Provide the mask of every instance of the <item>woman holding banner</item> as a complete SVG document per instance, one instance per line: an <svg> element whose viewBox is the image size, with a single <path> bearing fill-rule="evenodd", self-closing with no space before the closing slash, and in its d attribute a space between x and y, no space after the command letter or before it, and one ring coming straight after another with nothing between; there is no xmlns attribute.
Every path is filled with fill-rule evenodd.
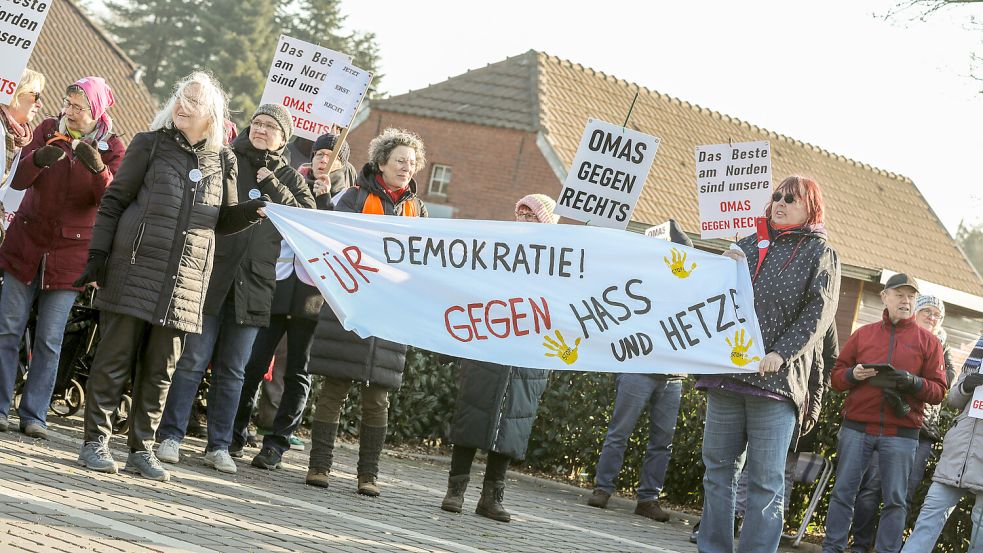
<svg viewBox="0 0 983 553"><path fill-rule="evenodd" d="M470 471L477 449L485 449L488 453L481 495L475 513L502 522L510 522L510 515L503 506L506 471L512 460L524 458L541 397L548 383L549 370L506 366L494 363L463 359L460 364L457 401L450 434L453 446L447 493L441 505L442 510L458 513L462 511L465 492L470 480ZM553 214L556 202L544 194L530 194L519 200L515 209L516 221L555 224L560 218Z"/></svg>
<svg viewBox="0 0 983 553"><path fill-rule="evenodd" d="M34 136L30 123L43 105L40 98L45 84L44 75L26 68L13 93L11 104L0 104L3 123L0 127L0 195L0 244L5 237L7 213L2 202L10 186L10 181L17 168L22 148L29 144Z"/></svg>
<svg viewBox="0 0 983 553"><path fill-rule="evenodd" d="M72 283L86 264L89 243L99 203L123 157L124 144L112 131L112 121L107 112L114 102L112 91L101 77L86 77L67 87L61 115L43 120L22 152L23 159L11 183L12 188L27 191L11 223L9 235L0 248L0 267L6 272L0 307L0 428L6 429L8 411L16 378L20 345L33 305L37 302L37 324L29 371L18 411L20 430L32 438L47 439L46 418L56 380L65 328L71 309L82 286ZM38 107L39 81L35 81L18 102L30 104L27 111Z"/></svg>
<svg viewBox="0 0 983 553"><path fill-rule="evenodd" d="M725 255L748 265L752 276L756 311L767 355L760 362L758 372L701 377L696 387L707 391L707 409L702 456L706 467L704 482L705 497L698 543L700 553L733 552L736 478L744 461L748 466L749 492L738 552L756 553L777 551L784 524L783 496L785 459L793 440L808 431L803 425L808 407L810 373L820 367L812 359L821 353L824 335L835 317L841 270L836 252L828 243L824 225L824 204L819 187L813 179L791 175L778 186L757 225L757 233L739 240Z"/></svg>
<svg viewBox="0 0 983 553"><path fill-rule="evenodd" d="M344 329L329 305L325 303L320 312L310 359L310 373L325 376L319 390L312 431L312 447L306 483L320 487L328 487L335 440L339 428L341 411L353 382L365 383L361 389L362 419L359 431L359 457L357 467L358 494L378 497L380 492L377 482L379 460L386 435L390 391L399 388L405 362L406 346L374 337L363 339L353 332ZM346 212L407 217L427 217L426 207L416 195L416 183L412 178L425 164L425 147L419 136L408 131L389 128L371 141L368 152L369 160L358 175L356 186L344 191L334 210Z"/></svg>

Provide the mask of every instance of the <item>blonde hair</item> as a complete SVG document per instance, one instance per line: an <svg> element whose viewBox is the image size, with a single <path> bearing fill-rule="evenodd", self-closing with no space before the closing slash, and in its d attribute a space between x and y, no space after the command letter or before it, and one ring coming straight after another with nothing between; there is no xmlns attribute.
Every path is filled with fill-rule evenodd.
<svg viewBox="0 0 983 553"><path fill-rule="evenodd" d="M397 146L407 146L414 150L416 157L416 172L422 170L426 163L426 153L424 143L418 135L408 130L392 128L387 128L369 143L368 157L373 169L379 171L381 166L387 163L392 152Z"/></svg>
<svg viewBox="0 0 983 553"><path fill-rule="evenodd" d="M162 128L173 128L173 109L179 101L185 109L202 113L210 120L205 137L205 146L208 150L219 151L224 144L225 132L225 122L227 114L227 98L219 83L208 73L201 71L196 71L176 83L174 92L162 108L156 115L149 130L158 130ZM190 86L198 86L198 91L194 98L198 100L198 105L192 105L185 93Z"/></svg>
<svg viewBox="0 0 983 553"><path fill-rule="evenodd" d="M16 100L17 97L29 89L33 88L33 85L38 84L38 91L43 91L46 83L46 78L39 72L29 69L25 69L20 80L17 85L12 96L12 101Z"/></svg>

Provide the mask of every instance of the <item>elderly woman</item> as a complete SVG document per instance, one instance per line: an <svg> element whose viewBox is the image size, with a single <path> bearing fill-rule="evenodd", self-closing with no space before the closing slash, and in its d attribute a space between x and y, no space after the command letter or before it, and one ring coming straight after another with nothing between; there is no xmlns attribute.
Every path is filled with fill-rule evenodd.
<svg viewBox="0 0 983 553"><path fill-rule="evenodd" d="M354 382L361 383L362 420L359 432L359 457L357 465L357 493L370 496L379 496L377 481L379 459L386 435L390 391L400 387L407 346L374 337L363 339L342 327L329 305L325 304L320 311L310 363L310 373L324 376L319 392L312 429L312 447L306 483L328 488L328 475L332 465L334 443L339 426L341 409ZM408 131L389 128L371 141L368 152L369 160L358 175L357 186L342 193L335 210L347 212L408 217L427 217L426 207L416 195L416 183L412 178L425 164L425 149L420 137ZM275 450L264 448L252 464L272 468L278 466L280 457Z"/></svg>
<svg viewBox="0 0 983 553"><path fill-rule="evenodd" d="M85 408L84 438L78 462L92 470L114 474L118 469L108 449L112 416L132 375L133 406L128 420L130 452L124 469L161 482L170 479L151 450L172 376L187 333L202 333L202 306L211 275L216 232L225 234L241 231L265 215L261 198L238 204L236 160L230 149L223 145L226 98L220 87L209 75L197 71L178 83L174 93L152 122L151 131L136 134L100 205L85 271L75 284L90 283L101 289L94 304L101 309L101 339L88 377Z"/></svg>
<svg viewBox="0 0 983 553"><path fill-rule="evenodd" d="M14 91L11 104L0 104L0 110L3 114L0 129L0 199L0 243L3 242L8 223L8 218L4 203L10 190L10 183L20 160L22 148L28 145L33 140L33 129L29 125L43 105L40 99L45 83L45 76L35 71L26 68ZM24 192L17 191L17 200L8 203L14 211Z"/></svg>
<svg viewBox="0 0 983 553"><path fill-rule="evenodd" d="M269 325L281 237L270 222L260 222L246 231L216 238L216 257L203 308L204 317L202 334L189 336L175 372L158 433L161 442L156 453L159 460L170 463L178 463L180 445L185 435L192 406L205 371L211 365L207 402L208 410L207 441L203 464L225 473L237 473L237 468L230 453L233 437L233 424L243 384L245 368L259 330ZM288 110L279 104L265 104L258 107L248 128L234 140L232 147L238 166L238 195L243 198L264 196L274 203L296 207L313 208L315 201L301 175L289 165L282 154L292 131L292 120Z"/></svg>
<svg viewBox="0 0 983 553"><path fill-rule="evenodd" d="M81 287L73 282L86 265L87 253L99 203L123 157L124 146L112 130L112 121L106 111L114 102L111 89L100 77L86 77L68 87L61 115L43 121L35 131L12 182L13 189L27 190L13 220L7 237L0 249L0 266L6 273L0 304L0 429L8 426L6 414L9 408L16 376L20 341L35 301L38 307L34 346L24 392L18 408L20 430L32 438L47 439L46 417L56 379L66 322ZM25 95L32 104L37 99L32 90Z"/></svg>
<svg viewBox="0 0 983 553"><path fill-rule="evenodd" d="M760 323L765 353L757 373L701 377L696 387L707 391L707 410L702 454L706 469L704 480L705 499L698 542L699 552L733 552L735 495L738 472L747 460L749 492L738 552L776 551L783 529L784 470L787 451L798 437L809 408L809 385L811 372L820 368L812 361L835 315L840 278L838 255L828 243L824 225L824 203L816 181L793 175L780 183L766 207L764 219L759 219L757 233L740 240L726 255L748 264L752 277L757 318Z"/></svg>
<svg viewBox="0 0 983 553"><path fill-rule="evenodd" d="M477 449L486 450L488 454L481 495L476 507L477 514L503 522L510 522L510 515L503 505L506 472L512 460L524 458L541 396L548 383L549 370L516 367L465 359L460 364L457 401L450 434L453 446L447 493L441 505L442 510L458 513L462 511L465 492L470 480L470 471ZM519 200L515 209L515 221L554 224L560 218L553 214L556 203L544 194L530 194Z"/></svg>

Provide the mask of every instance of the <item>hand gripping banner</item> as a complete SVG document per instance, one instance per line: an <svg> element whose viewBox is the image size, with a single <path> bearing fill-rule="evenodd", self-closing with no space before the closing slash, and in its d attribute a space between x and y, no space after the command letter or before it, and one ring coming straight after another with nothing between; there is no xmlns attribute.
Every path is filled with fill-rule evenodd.
<svg viewBox="0 0 983 553"><path fill-rule="evenodd" d="M730 373L755 371L763 353L748 266L725 257L628 232L594 227L511 222L393 217L318 211L268 204L266 212L345 327L363 337L373 336L454 356L532 368L609 372L658 373Z"/></svg>

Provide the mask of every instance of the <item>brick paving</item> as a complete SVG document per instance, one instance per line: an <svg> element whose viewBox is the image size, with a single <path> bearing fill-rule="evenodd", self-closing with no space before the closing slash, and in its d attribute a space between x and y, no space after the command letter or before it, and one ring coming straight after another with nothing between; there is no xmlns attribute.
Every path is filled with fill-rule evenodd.
<svg viewBox="0 0 983 553"><path fill-rule="evenodd" d="M511 472L504 503L514 517L509 525L489 520L472 513L480 490L481 465L474 468L463 514L446 513L438 508L446 486L446 463L409 455L384 453L381 466L382 497L370 498L354 494L357 450L347 443L338 446L328 491L303 484L307 463L307 453L289 451L282 470L271 472L255 469L247 463L258 450L248 448L236 475L225 475L202 465L203 440L186 439L181 464L168 467L173 478L167 483L152 482L130 474L108 475L91 472L75 464L81 439L80 420L52 417L49 441L34 440L14 431L0 434L0 551L55 552L199 551L204 552L292 551L315 552L549 552L633 552L692 553L697 548L688 542L693 516L676 513L668 524L657 523L632 514L633 502L615 497L607 510L586 507L587 490ZM120 467L125 460L125 441L117 436L111 444ZM805 545L781 551L810 551L813 547Z"/></svg>

